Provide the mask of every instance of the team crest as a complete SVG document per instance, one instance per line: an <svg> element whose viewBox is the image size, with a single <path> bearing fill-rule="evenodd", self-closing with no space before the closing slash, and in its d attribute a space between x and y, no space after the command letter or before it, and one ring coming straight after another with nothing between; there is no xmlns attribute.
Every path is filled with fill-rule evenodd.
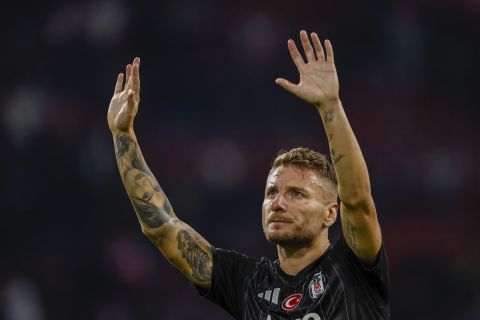
<svg viewBox="0 0 480 320"><path fill-rule="evenodd" d="M315 274L310 282L308 291L309 289L309 294L312 299L315 299L319 297L325 290L324 282L324 278L325 278L322 272L320 272Z"/></svg>

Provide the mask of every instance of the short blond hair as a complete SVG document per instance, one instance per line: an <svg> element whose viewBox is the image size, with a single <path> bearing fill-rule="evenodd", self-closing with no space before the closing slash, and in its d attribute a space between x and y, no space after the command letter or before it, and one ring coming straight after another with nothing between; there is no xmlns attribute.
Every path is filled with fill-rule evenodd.
<svg viewBox="0 0 480 320"><path fill-rule="evenodd" d="M295 165L301 169L310 169L317 173L320 176L329 179L336 187L338 184L334 168L328 157L325 155L304 147L298 147L287 151L283 150L279 151L273 162L270 172L281 166Z"/></svg>

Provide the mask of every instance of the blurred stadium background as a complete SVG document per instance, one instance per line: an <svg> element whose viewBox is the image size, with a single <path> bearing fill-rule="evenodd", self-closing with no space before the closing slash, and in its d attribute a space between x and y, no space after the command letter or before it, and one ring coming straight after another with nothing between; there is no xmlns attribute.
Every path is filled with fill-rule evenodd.
<svg viewBox="0 0 480 320"><path fill-rule="evenodd" d="M479 0L363 1L252 1L188 0L164 1L89 0L85 1L14 1L5 5L2 18L0 140L1 149L0 278L0 320L31 320L230 319L222 310L196 295L196 290L173 269L141 233L116 169L111 137L106 124L106 113L117 73L137 55L142 57L142 102L135 126L145 157L169 197L178 216L192 225L215 246L234 249L250 255L276 257L275 249L264 240L260 221L264 182L272 158L278 150L301 145L328 152L321 122L314 110L273 84L276 76L298 79L286 46L287 38L296 38L303 27L333 41L345 108L367 159L391 268L392 319L480 320L479 183L479 141L480 4Z"/></svg>

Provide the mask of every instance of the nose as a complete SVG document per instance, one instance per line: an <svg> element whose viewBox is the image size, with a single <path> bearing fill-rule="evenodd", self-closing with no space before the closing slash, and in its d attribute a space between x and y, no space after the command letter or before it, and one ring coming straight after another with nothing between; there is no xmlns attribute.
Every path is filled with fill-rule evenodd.
<svg viewBox="0 0 480 320"><path fill-rule="evenodd" d="M272 211L277 212L281 212L286 211L286 202L284 196L279 193L275 196L275 197L272 202Z"/></svg>

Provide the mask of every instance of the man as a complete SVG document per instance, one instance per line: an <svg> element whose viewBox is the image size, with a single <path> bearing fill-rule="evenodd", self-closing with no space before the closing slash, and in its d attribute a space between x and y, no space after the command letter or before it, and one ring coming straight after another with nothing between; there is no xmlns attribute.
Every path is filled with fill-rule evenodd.
<svg viewBox="0 0 480 320"><path fill-rule="evenodd" d="M348 319L389 319L388 268L374 202L371 196L370 183L366 165L360 149L346 116L339 98L339 87L331 42L325 41L325 52L316 33L311 33L311 42L306 32L302 30L300 37L307 61L303 59L293 40L288 40L288 48L300 75L300 82L296 85L282 78L275 80L278 85L314 106L320 115L326 132L333 162L333 168L325 156L304 148L297 148L281 154L276 158L268 175L262 211L263 230L268 241L276 244L279 258L275 263L266 259L253 259L235 252L212 247L203 237L176 216L166 196L146 164L139 147L133 128L133 122L138 109L140 89L139 57L127 66L125 84L123 74L119 74L108 113L108 123L113 135L117 161L124 185L134 207L143 232L173 265L195 284L201 293L227 311L236 319L299 319L303 320ZM334 246L329 243L328 230L336 220L340 211L343 234Z"/></svg>

